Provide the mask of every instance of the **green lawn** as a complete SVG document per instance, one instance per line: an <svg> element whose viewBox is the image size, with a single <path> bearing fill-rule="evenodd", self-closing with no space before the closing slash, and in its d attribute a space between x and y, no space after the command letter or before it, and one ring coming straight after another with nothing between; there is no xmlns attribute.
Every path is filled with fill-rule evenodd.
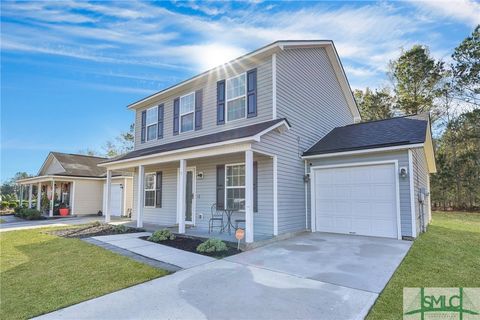
<svg viewBox="0 0 480 320"><path fill-rule="evenodd" d="M377 319L402 319L403 287L480 287L480 213L447 212L434 212L432 222L429 226L427 232L420 235L386 287L381 294L367 317L368 320Z"/></svg>
<svg viewBox="0 0 480 320"><path fill-rule="evenodd" d="M165 275L166 271L157 269L76 239L67 239L42 233L47 229L37 229L33 230L4 232L0 233L0 290L1 294L0 305L0 319L21 319L28 318L42 314L133 285Z"/></svg>

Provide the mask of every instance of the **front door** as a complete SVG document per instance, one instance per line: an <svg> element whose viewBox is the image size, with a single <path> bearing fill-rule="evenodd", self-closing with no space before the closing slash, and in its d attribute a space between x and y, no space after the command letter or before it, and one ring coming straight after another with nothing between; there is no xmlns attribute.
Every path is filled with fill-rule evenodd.
<svg viewBox="0 0 480 320"><path fill-rule="evenodd" d="M185 209L186 210L185 215L185 222L188 224L194 224L195 214L194 210L195 206L195 176L194 171L193 169L189 169L187 170L186 181L186 192L185 196L186 200Z"/></svg>

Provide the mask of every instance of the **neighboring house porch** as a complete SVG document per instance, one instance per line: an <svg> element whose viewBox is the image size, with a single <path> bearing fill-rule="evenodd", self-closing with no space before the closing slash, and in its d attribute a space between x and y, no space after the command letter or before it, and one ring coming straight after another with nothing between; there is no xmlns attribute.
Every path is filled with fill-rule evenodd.
<svg viewBox="0 0 480 320"><path fill-rule="evenodd" d="M234 130L233 138L228 139L233 133L228 131L208 136L198 137L207 142L202 145L193 145L168 152L155 149L160 147L164 150L168 147L162 146L135 151L125 156L100 164L107 168L107 198L111 189L111 170L131 171L134 175L134 208L132 217L138 227L156 225L160 228L176 226L177 232L200 236L207 236L213 211L233 210L230 227L231 236L226 229L220 234L220 224L226 226L228 218L225 214L222 221L214 221L215 226L210 235L233 241L236 226L245 230L245 242L250 243L256 240L269 238L277 235L278 227L276 187L277 181L277 155L264 153L252 149L252 143L260 140L261 136L273 130L282 131L290 127L284 119L259 124ZM110 220L110 207L105 210L106 222ZM214 136L218 136L222 141L215 141ZM244 131L244 137L239 135Z"/></svg>

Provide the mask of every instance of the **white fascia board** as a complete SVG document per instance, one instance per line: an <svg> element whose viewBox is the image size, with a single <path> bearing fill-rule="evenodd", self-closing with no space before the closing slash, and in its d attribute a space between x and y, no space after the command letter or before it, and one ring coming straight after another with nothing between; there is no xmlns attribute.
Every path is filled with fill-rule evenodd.
<svg viewBox="0 0 480 320"><path fill-rule="evenodd" d="M309 159L326 158L338 156L352 155L370 153L384 152L387 151L402 150L414 148L418 147L422 147L425 145L422 143L418 144L412 144L408 145L396 146L380 148L375 148L359 150L351 151L340 152L324 154L306 156L302 156L302 159Z"/></svg>
<svg viewBox="0 0 480 320"><path fill-rule="evenodd" d="M45 176L40 176L17 180L16 183L21 184L27 184L35 182L44 182L54 180L58 180L67 181L71 182L75 180L103 180L106 178L86 177L67 176L55 175L43 175Z"/></svg>

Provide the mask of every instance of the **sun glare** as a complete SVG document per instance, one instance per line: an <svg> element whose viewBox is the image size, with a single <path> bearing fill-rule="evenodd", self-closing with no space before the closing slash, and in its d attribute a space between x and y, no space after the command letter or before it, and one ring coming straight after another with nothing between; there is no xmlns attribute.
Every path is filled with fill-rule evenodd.
<svg viewBox="0 0 480 320"><path fill-rule="evenodd" d="M199 49L200 54L198 55L199 59L199 65L202 70L210 69L219 65L223 64L240 56L243 54L243 51L235 47L228 46L216 44L210 44L212 45L201 46L200 51Z"/></svg>

